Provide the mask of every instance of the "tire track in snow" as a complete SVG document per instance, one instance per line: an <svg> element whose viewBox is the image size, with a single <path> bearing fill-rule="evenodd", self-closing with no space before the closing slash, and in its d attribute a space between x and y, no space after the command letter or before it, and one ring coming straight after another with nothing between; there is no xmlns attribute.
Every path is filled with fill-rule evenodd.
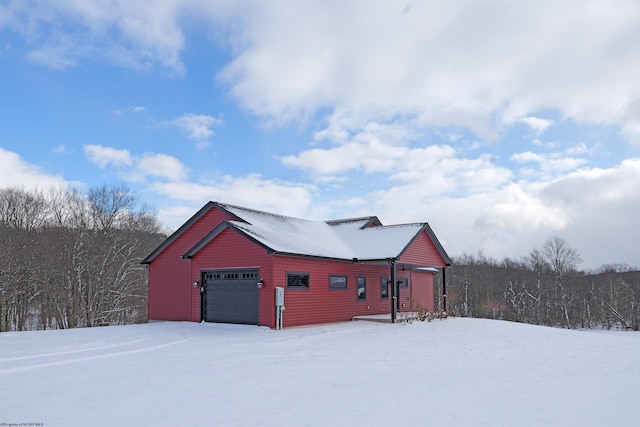
<svg viewBox="0 0 640 427"><path fill-rule="evenodd" d="M71 359L67 359L58 361L19 367L0 370L0 375L20 372L35 369L81 362L101 359L124 355L146 352L160 349L183 343L192 340L189 338L181 340L174 341L149 347L112 353L93 356L89 356Z"/></svg>
<svg viewBox="0 0 640 427"><path fill-rule="evenodd" d="M120 343L101 346L88 348L57 352L46 353L26 356L12 357L10 358L0 359L0 363L21 360L25 360L44 357L56 356L77 353L87 352L105 349L110 348L123 346L148 340L148 338L139 339Z"/></svg>

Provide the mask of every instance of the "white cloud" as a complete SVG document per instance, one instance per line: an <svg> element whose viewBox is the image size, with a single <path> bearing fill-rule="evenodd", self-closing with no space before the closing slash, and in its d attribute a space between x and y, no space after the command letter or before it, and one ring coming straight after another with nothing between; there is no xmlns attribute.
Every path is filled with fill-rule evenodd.
<svg viewBox="0 0 640 427"><path fill-rule="evenodd" d="M143 175L145 177L151 177L164 178L173 181L180 181L186 178L187 174L187 170L181 161L174 157L168 155L162 154L145 153L141 159L136 162L136 173Z"/></svg>
<svg viewBox="0 0 640 427"><path fill-rule="evenodd" d="M174 182L155 185L156 190L177 200L189 200L193 201L210 199L221 200L231 203L240 203L253 206L281 206L290 205L293 199L299 207L293 210L301 211L310 205L310 187L307 185L283 182L266 179L256 174L243 177L236 177L227 175L216 181L197 183ZM287 207L284 211L291 211L291 207Z"/></svg>
<svg viewBox="0 0 640 427"><path fill-rule="evenodd" d="M507 230L514 232L532 231L541 229L554 230L560 230L566 227L570 221L569 215L561 208L547 205L540 197L527 191L517 184L512 184L488 197L493 200L490 204L484 206L474 223L474 227L479 230L493 229L498 230Z"/></svg>
<svg viewBox="0 0 640 427"><path fill-rule="evenodd" d="M566 149L565 152L570 155L590 155L588 156L594 155L599 148L599 144L593 147L589 147L583 143L579 143L575 145Z"/></svg>
<svg viewBox="0 0 640 427"><path fill-rule="evenodd" d="M541 162L544 158L544 156L540 154L535 153L528 151L529 152L517 153L512 155L511 159L517 162L523 163L528 162Z"/></svg>
<svg viewBox="0 0 640 427"><path fill-rule="evenodd" d="M532 116L528 116L521 119L520 121L526 124L531 128L538 134L542 133L553 124L553 120L544 119Z"/></svg>
<svg viewBox="0 0 640 427"><path fill-rule="evenodd" d="M520 2L424 1L408 6L392 2L210 2L195 0L171 0L90 2L63 0L54 2L7 1L0 9L0 24L23 34L32 51L27 57L60 70L92 59L144 71L158 66L181 77L186 71L179 56L185 44L184 27L194 32L215 27L216 42L229 49L231 60L217 75L217 80L240 107L274 124L319 119L307 150L280 158L285 165L309 173L318 185L351 186L345 175L359 171L384 177L385 183L374 179L342 200L322 200L313 186L257 176L226 176L214 182L190 181L189 173L180 160L156 153L133 158L128 151L94 145L84 147L88 158L102 168L113 166L170 199L192 203L196 209L207 199L217 199L304 217L320 216L325 206L337 213L379 214L391 222L429 219L452 253L482 248L491 253L520 255L523 247L540 243L551 233L559 231L585 244L593 254L618 254L626 262L638 239L635 223L639 208L637 160L632 159L605 170L588 167L595 150L582 143L564 150L567 140L544 141L539 137L555 123L612 126L631 142L640 142L640 80L640 51L640 3L584 0ZM498 158L461 151L495 139L520 122L535 130L537 152L523 150L502 155L522 168L514 184L514 173L498 164ZM204 149L221 119L206 115L186 114L164 124L175 126ZM38 170L13 160L0 171L0 176L9 177L5 170L26 177L38 176ZM430 135L440 135L445 144L430 141ZM507 145L499 140L493 147Z"/></svg>
<svg viewBox="0 0 640 427"><path fill-rule="evenodd" d="M220 125L224 123L224 120L207 115L188 113L190 114L185 114L173 120L164 122L165 125L170 126L174 126L179 128L186 133L189 138L200 141L210 139L214 134L212 127Z"/></svg>
<svg viewBox="0 0 640 427"><path fill-rule="evenodd" d="M73 45L72 38L66 35L56 34L56 42L51 42L38 48L33 50L26 55L26 58L36 63L58 70L63 70L77 64L77 51Z"/></svg>
<svg viewBox="0 0 640 427"><path fill-rule="evenodd" d="M606 207L613 203L629 200L640 201L640 158L624 160L621 164L609 169L595 168L587 168L568 174L546 184L537 184L539 193L551 202L572 208L575 212L579 213L589 206L599 206Z"/></svg>
<svg viewBox="0 0 640 427"><path fill-rule="evenodd" d="M146 111L146 108L142 106L131 106L124 109L119 109L114 111L114 114L119 116L125 114L129 113L134 114Z"/></svg>
<svg viewBox="0 0 640 427"><path fill-rule="evenodd" d="M535 112L544 109L557 110L562 118L585 122L624 125L627 119L618 114L628 103L629 91L639 87L640 59L634 40L640 39L640 5L630 2L612 4L594 1L492 3L427 1L413 4L409 13L403 14L404 5L392 2L346 2L262 3L244 11L242 24L234 33L235 58L219 75L219 79L230 87L231 94L247 109L270 120L281 121L302 119L319 111L329 111L328 117L347 115L360 124L392 117L408 117L438 126L462 126L486 138L494 137L502 125L523 119L538 131L544 130L550 123L535 117ZM330 129L335 138L343 137L342 124Z"/></svg>
<svg viewBox="0 0 640 427"><path fill-rule="evenodd" d="M636 122L630 122L624 125L621 131L624 137L635 145L640 147L640 121Z"/></svg>
<svg viewBox="0 0 640 427"><path fill-rule="evenodd" d="M624 108L622 108L620 113L621 119L624 123L620 133L636 147L640 147L640 88L636 87L634 89L630 89L628 96L627 103Z"/></svg>
<svg viewBox="0 0 640 427"><path fill-rule="evenodd" d="M161 178L173 181L185 180L188 170L181 161L175 157L159 153L145 153L140 157L131 156L129 150L123 149L118 149L97 145L85 145L83 149L88 159L103 170L108 166L116 167L119 176L123 179L133 182L140 182L152 178Z"/></svg>
<svg viewBox="0 0 640 427"><path fill-rule="evenodd" d="M563 231L576 247L582 248L584 261L594 267L604 263L625 262L631 265L640 266L640 254L637 250L637 243L640 239L640 227L636 226L640 204L640 158L623 160L619 165L609 168L587 168L574 172L545 184L537 184L531 188L547 204L562 208L572 219L572 225Z"/></svg>
<svg viewBox="0 0 640 427"><path fill-rule="evenodd" d="M587 165L588 160L584 157L577 157L581 155L588 156L593 155L594 149L589 149L583 144L579 144L561 152L543 153L535 153L530 151L518 153L514 153L510 159L516 162L524 164L529 163L538 163L537 169L526 168L520 172L524 171L531 176L550 177L555 176L559 173L565 173L570 172Z"/></svg>
<svg viewBox="0 0 640 427"><path fill-rule="evenodd" d="M495 165L490 156L485 155L475 158L461 158L454 148L448 145L434 145L418 148L393 146L382 142L374 139L348 143L326 149L316 148L304 151L297 155L284 157L280 160L287 166L299 168L313 175L328 176L335 179L335 175L344 174L360 169L368 173L379 173L385 176L392 182L402 182L404 194L413 194L416 190L420 195L426 188L429 195L444 194L448 192L458 194L470 194L484 191L502 186L513 177L510 170Z"/></svg>
<svg viewBox="0 0 640 427"><path fill-rule="evenodd" d="M386 224L421 221L428 221L450 255L481 251L500 259L506 256L516 258L526 255L531 248L540 246L549 235L558 234L566 238L570 244L581 252L584 260L583 268L595 268L604 263L621 262L640 266L640 254L636 249L640 236L640 227L636 227L637 215L640 210L640 159L628 159L614 167L606 169L586 168L546 181L511 183L481 192L453 198L450 194L431 194L429 185L397 186L342 200L334 200L330 206L341 216L378 215Z"/></svg>
<svg viewBox="0 0 640 427"><path fill-rule="evenodd" d="M187 71L179 56L185 45L184 27L192 31L216 27L216 41L230 49L233 60L218 73L218 79L241 106L273 123L303 120L319 112L329 119L348 117L350 129L362 129L368 122L388 123L409 118L423 124L469 129L484 139L496 138L505 124L523 121L540 133L551 123L535 115L542 110L555 110L562 119L618 126L624 136L636 140L638 124L633 119L639 93L640 57L636 40L640 39L640 5L636 2L608 2L585 0L520 2L424 1L410 5L384 1L364 2L209 2L202 0L171 0L88 2L71 1L31 2L11 1L2 8L5 25L26 35L33 49L29 56L54 68L65 68L90 59L146 70L159 65L181 76ZM341 138L343 124L328 127L333 138ZM193 139L205 139L206 132L189 132Z"/></svg>
<svg viewBox="0 0 640 427"><path fill-rule="evenodd" d="M132 162L131 156L129 150L123 149L116 149L111 147L107 147L99 145L84 145L83 150L90 161L103 169L108 165L119 166L130 166Z"/></svg>
<svg viewBox="0 0 640 427"><path fill-rule="evenodd" d="M28 188L44 188L50 186L56 186L65 184L65 180L61 176L48 173L40 168L21 159L17 153L0 148L0 187L22 186Z"/></svg>
<svg viewBox="0 0 640 427"><path fill-rule="evenodd" d="M86 60L105 62L136 69L147 70L157 64L180 76L184 75L185 69L180 57L180 52L184 44L184 36L178 23L179 15L189 2L180 0L150 0L143 3L119 0L103 2L90 2L70 0L62 0L54 2L36 1L27 4L19 0L9 2L2 10L13 18L6 24L14 30L25 34L33 49L26 57L51 68L64 69Z"/></svg>
<svg viewBox="0 0 640 427"><path fill-rule="evenodd" d="M283 182L264 178L257 174L238 177L227 175L215 181L194 183L195 182L157 182L152 185L152 189L159 194L166 196L176 201L188 202L193 206L190 215L180 218L183 222L208 200L214 200L256 208L292 216L303 217L312 209L312 196L313 186L291 182ZM180 223L173 222L172 225L179 227Z"/></svg>
<svg viewBox="0 0 640 427"><path fill-rule="evenodd" d="M154 191L161 195L166 196L174 200L196 202L200 202L204 200L216 199L217 192L215 187L199 183L189 182L155 182L150 185Z"/></svg>
<svg viewBox="0 0 640 427"><path fill-rule="evenodd" d="M305 151L297 155L286 156L281 159L284 165L300 168L311 173L324 174L339 174L350 170L363 168L366 172L392 171L397 159L405 156L409 149L390 146L377 141L371 141L367 143L354 142L329 149L313 149Z"/></svg>

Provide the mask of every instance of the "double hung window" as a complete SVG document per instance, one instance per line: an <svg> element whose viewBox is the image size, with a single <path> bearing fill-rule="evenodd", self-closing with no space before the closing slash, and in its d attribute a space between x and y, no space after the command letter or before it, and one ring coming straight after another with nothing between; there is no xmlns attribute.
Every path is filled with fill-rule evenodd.
<svg viewBox="0 0 640 427"><path fill-rule="evenodd" d="M357 300L366 300L366 277L364 276L357 276Z"/></svg>
<svg viewBox="0 0 640 427"><path fill-rule="evenodd" d="M389 297L389 281L387 277L381 277L380 280L380 284L381 300L387 300Z"/></svg>

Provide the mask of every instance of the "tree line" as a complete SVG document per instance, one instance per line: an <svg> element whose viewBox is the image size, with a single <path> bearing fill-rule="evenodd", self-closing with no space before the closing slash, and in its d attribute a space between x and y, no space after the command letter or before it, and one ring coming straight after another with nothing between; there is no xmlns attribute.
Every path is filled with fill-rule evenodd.
<svg viewBox="0 0 640 427"><path fill-rule="evenodd" d="M0 189L0 331L84 327L145 322L147 318L147 270L140 262L166 238L155 212L140 202L128 187L122 184L107 184L83 191L70 186L43 190L28 190L18 187ZM560 236L552 236L539 248L532 249L527 256L517 259L496 260L481 254L456 256L447 272L448 310L464 317L481 317L568 328L619 328L640 330L640 270L626 265L606 265L591 273L578 270L580 255ZM436 286L436 302L442 303L442 286Z"/></svg>
<svg viewBox="0 0 640 427"><path fill-rule="evenodd" d="M68 328L145 322L147 318L147 268L140 264L141 260L165 239L161 225L154 211L140 202L128 187L122 184L105 184L85 191L72 187L59 187L46 190L27 190L18 186L0 190L0 331Z"/></svg>
<svg viewBox="0 0 640 427"><path fill-rule="evenodd" d="M614 328L640 330L640 271L636 268L623 264L605 265L594 271L586 272L577 269L582 257L560 236L552 236L539 248L532 249L527 256L517 260L510 259L496 260L479 253L475 255L466 254L453 259L453 265L447 272L447 289L448 309L463 317L480 317L567 328ZM437 289L437 299L441 300L441 289Z"/></svg>

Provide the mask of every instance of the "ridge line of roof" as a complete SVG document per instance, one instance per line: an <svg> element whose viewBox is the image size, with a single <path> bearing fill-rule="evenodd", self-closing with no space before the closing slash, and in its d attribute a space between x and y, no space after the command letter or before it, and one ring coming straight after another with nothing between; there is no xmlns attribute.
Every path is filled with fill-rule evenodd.
<svg viewBox="0 0 640 427"><path fill-rule="evenodd" d="M371 227L363 229L363 230L367 230L384 229L401 227L414 226L419 226L421 227L428 223L425 222L416 222L412 223L394 224L385 225L381 225L376 227Z"/></svg>
<svg viewBox="0 0 640 427"><path fill-rule="evenodd" d="M378 218L375 216L364 216L360 217L347 218L330 220L323 221L329 225L352 222L364 221L366 220L370 221Z"/></svg>
<svg viewBox="0 0 640 427"><path fill-rule="evenodd" d="M335 235L336 241L344 245L344 249L348 252L356 249L349 240L345 240L343 233L349 231L333 227L337 225L367 221L367 225L376 220L377 225L372 227L357 227L363 231L368 229L381 231L397 229L405 227L419 228L413 235L408 242L396 256L399 257L421 232L425 231L447 266L452 262L427 222L419 222L399 224L383 225L376 216L368 216L326 221L320 221L308 220L215 201L209 201L177 230L143 260L142 264L149 264L161 253L195 223L215 207L227 213L232 217L212 229L189 249L183 256L188 256L197 253L205 243L214 239L218 233L228 227L232 228L264 247L271 252L294 253L271 245L268 236L259 235L253 227L252 216L257 221L264 221L258 216L265 216L265 220L271 218L305 224L328 227L327 231ZM300 256L325 257L339 259L348 259L341 256L337 257L301 252Z"/></svg>
<svg viewBox="0 0 640 427"><path fill-rule="evenodd" d="M215 203L226 211L229 211L225 208L228 208L242 210L264 215L281 218L291 219L306 222L317 222L315 221L309 220L297 217L289 216L261 210L230 204L219 202L213 202ZM243 218L241 218L232 212L229 212L244 222L248 222Z"/></svg>

